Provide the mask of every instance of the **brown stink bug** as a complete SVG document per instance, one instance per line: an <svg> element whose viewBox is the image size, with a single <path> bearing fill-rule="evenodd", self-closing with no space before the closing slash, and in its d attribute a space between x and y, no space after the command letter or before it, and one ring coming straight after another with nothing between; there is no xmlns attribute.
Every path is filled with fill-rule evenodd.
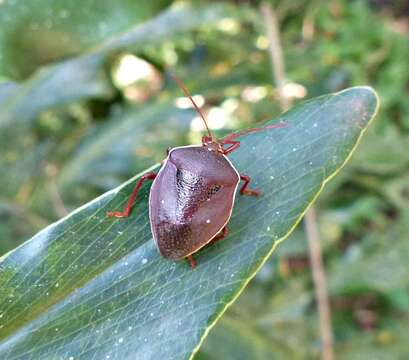
<svg viewBox="0 0 409 360"><path fill-rule="evenodd" d="M192 254L207 244L223 239L228 233L227 224L231 216L237 190L240 180L244 182L240 189L240 195L259 195L259 191L248 188L250 176L240 174L226 156L240 146L240 142L234 139L245 134L284 126L284 123L257 128L248 129L241 132L229 135L223 139L219 140L213 137L203 115L183 84L175 77L176 81L190 100L204 122L208 135L202 137L202 145L195 145L176 147L168 151L167 157L158 173L146 173L138 181L123 212L116 211L106 213L110 217L128 217L133 204L144 181L153 180L149 198L149 214L152 234L161 256L175 260L187 258L194 269L195 263Z"/></svg>

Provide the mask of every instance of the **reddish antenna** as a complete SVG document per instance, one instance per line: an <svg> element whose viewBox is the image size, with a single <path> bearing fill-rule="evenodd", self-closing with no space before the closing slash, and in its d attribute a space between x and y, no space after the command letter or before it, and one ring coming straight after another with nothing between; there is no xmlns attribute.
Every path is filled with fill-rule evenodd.
<svg viewBox="0 0 409 360"><path fill-rule="evenodd" d="M197 105L192 97L184 84L175 74L171 72L170 74L177 84L182 90L184 92L185 96L189 98L194 107L201 117L204 123L210 138L211 139L208 140L213 141L213 136L209 128L205 118L203 114Z"/></svg>

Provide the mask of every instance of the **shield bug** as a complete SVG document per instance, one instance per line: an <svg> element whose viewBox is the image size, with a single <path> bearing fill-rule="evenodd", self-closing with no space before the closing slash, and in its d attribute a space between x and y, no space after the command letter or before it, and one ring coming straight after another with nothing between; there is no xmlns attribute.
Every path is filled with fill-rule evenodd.
<svg viewBox="0 0 409 360"><path fill-rule="evenodd" d="M202 137L202 145L193 145L177 147L168 150L167 157L158 173L146 173L139 179L123 211L108 212L107 216L120 218L129 216L139 190L145 180L153 180L149 198L149 215L152 234L156 245L161 255L174 260L187 258L193 268L197 265L191 255L207 244L223 239L228 233L227 224L231 216L235 198L239 183L244 181L239 191L241 195L260 195L258 190L249 189L250 177L239 173L226 156L232 152L240 146L240 142L235 139L246 134L284 126L284 123L257 128L248 129L241 132L231 134L220 140L216 139L212 134L202 113L179 78L174 77L176 82L181 88L203 120L208 134Z"/></svg>

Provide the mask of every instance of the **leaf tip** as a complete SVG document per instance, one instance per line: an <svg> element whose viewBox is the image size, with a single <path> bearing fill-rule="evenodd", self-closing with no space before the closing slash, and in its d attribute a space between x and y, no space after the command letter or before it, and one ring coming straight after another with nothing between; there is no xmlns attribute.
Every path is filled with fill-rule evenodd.
<svg viewBox="0 0 409 360"><path fill-rule="evenodd" d="M348 106L355 112L355 116L351 117L351 121L357 126L362 129L366 128L370 123L376 115L379 108L380 99L376 91L372 87L368 86L357 86L343 90L338 94L346 96L350 99L346 101L348 102Z"/></svg>

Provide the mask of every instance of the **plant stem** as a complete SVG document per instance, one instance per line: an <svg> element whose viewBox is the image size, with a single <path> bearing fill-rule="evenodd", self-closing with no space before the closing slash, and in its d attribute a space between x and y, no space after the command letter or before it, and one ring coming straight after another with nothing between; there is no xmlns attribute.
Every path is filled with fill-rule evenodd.
<svg viewBox="0 0 409 360"><path fill-rule="evenodd" d="M291 106L290 99L285 96L283 91L285 83L285 69L282 50L277 16L271 7L269 3L262 3L260 7L262 15L263 16L266 29L269 46L269 51L271 59L271 65L274 76L280 104L282 110L285 111Z"/></svg>
<svg viewBox="0 0 409 360"><path fill-rule="evenodd" d="M309 248L309 254L312 271L313 280L315 289L315 294L318 306L320 330L322 343L321 358L324 360L330 360L334 359L333 346L333 337L331 323L331 314L327 288L326 283L326 277L322 259L320 241L315 208L311 207L307 212L304 218L304 222Z"/></svg>
<svg viewBox="0 0 409 360"><path fill-rule="evenodd" d="M314 208L310 207L305 216L304 222L309 248L309 255L316 298L318 306L321 339L322 343L321 360L334 360L333 345L333 339L331 321L331 314L326 283L326 278L321 253L319 233L316 218L316 213ZM280 38L278 19L270 4L263 2L260 7L260 9L265 25L267 33L272 68L278 93L280 105L283 111L287 110L291 104L291 100L285 96L283 89L285 82L285 69Z"/></svg>

